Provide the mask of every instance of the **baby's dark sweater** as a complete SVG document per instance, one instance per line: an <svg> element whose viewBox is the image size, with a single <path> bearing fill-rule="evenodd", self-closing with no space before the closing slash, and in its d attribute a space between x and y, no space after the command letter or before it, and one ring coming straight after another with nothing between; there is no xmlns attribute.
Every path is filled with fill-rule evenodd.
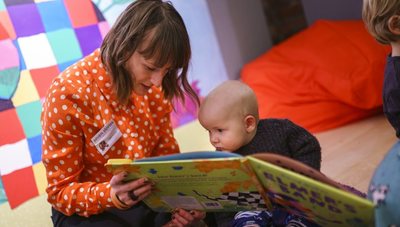
<svg viewBox="0 0 400 227"><path fill-rule="evenodd" d="M286 119L264 119L259 121L256 134L252 141L234 152L243 155L243 156L257 153L266 152L274 153L286 156L304 163L320 171L321 155L321 148L319 142L313 135L303 128Z"/></svg>
<svg viewBox="0 0 400 227"><path fill-rule="evenodd" d="M257 132L254 138L247 144L234 152L243 155L243 156L257 153L266 152L274 153L286 156L299 161L308 165L320 171L321 155L321 148L319 142L313 135L303 128L286 119L264 119L259 121L257 128ZM216 222L212 225L220 226L231 226L235 213L236 212L224 212L218 213L207 214L207 219Z"/></svg>

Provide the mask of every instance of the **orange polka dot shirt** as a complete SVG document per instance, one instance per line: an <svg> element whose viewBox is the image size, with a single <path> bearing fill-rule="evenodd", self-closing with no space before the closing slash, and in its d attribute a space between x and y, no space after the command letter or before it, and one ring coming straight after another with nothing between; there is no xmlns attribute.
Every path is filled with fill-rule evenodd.
<svg viewBox="0 0 400 227"><path fill-rule="evenodd" d="M48 201L54 208L67 215L76 214L84 216L101 213L106 209L114 206L110 196L110 181L112 174L106 171L104 164L111 158L120 158L139 159L145 157L165 155L179 152L179 148L174 137L170 121L171 103L164 99L163 94L159 88L153 87L143 96L132 94L129 104L123 106L119 103L111 86L111 79L101 62L99 48L96 51L68 68L55 78L49 90L43 106L41 117L42 129L42 161L45 167L48 184L46 191L48 195ZM100 149L106 147L96 146L92 139L111 121L119 132L115 134L117 139L112 144L108 144L106 152Z"/></svg>

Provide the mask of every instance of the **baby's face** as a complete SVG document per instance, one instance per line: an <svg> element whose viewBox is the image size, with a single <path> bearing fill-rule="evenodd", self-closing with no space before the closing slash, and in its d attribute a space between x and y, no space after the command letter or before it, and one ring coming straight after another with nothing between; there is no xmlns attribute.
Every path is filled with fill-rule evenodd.
<svg viewBox="0 0 400 227"><path fill-rule="evenodd" d="M205 116L199 116L199 120L201 124L209 133L209 138L212 145L219 151L228 151L232 152L237 150L244 145L245 145L248 134L246 131L244 119L237 117L231 117L211 115Z"/></svg>

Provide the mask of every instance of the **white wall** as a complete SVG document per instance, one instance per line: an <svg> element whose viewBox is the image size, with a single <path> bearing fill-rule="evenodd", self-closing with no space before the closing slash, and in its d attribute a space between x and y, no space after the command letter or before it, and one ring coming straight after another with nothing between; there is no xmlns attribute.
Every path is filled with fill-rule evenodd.
<svg viewBox="0 0 400 227"><path fill-rule="evenodd" d="M220 48L229 79L235 79L239 78L241 69L243 65L263 53L272 46L272 41L265 17L263 11L261 0L207 0L208 5L215 29L215 33L219 42Z"/></svg>
<svg viewBox="0 0 400 227"><path fill-rule="evenodd" d="M192 59L192 66L190 72L190 76L192 80L198 80L202 95L206 95L209 91L221 82L227 79L239 79L240 71L243 65L261 54L271 47L272 43L267 26L266 20L263 13L262 5L260 0L171 0L173 4L182 16L185 22L190 36L193 54Z"/></svg>

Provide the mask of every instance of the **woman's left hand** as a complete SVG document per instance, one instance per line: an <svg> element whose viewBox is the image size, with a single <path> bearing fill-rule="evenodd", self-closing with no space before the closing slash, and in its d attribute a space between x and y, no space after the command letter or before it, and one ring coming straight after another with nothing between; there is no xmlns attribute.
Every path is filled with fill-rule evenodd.
<svg viewBox="0 0 400 227"><path fill-rule="evenodd" d="M198 224L205 218L206 214L205 212L201 211L193 210L189 211L182 209L176 209L172 214L171 218L172 220L165 225L163 226L166 227L180 227L199 226L196 224Z"/></svg>

